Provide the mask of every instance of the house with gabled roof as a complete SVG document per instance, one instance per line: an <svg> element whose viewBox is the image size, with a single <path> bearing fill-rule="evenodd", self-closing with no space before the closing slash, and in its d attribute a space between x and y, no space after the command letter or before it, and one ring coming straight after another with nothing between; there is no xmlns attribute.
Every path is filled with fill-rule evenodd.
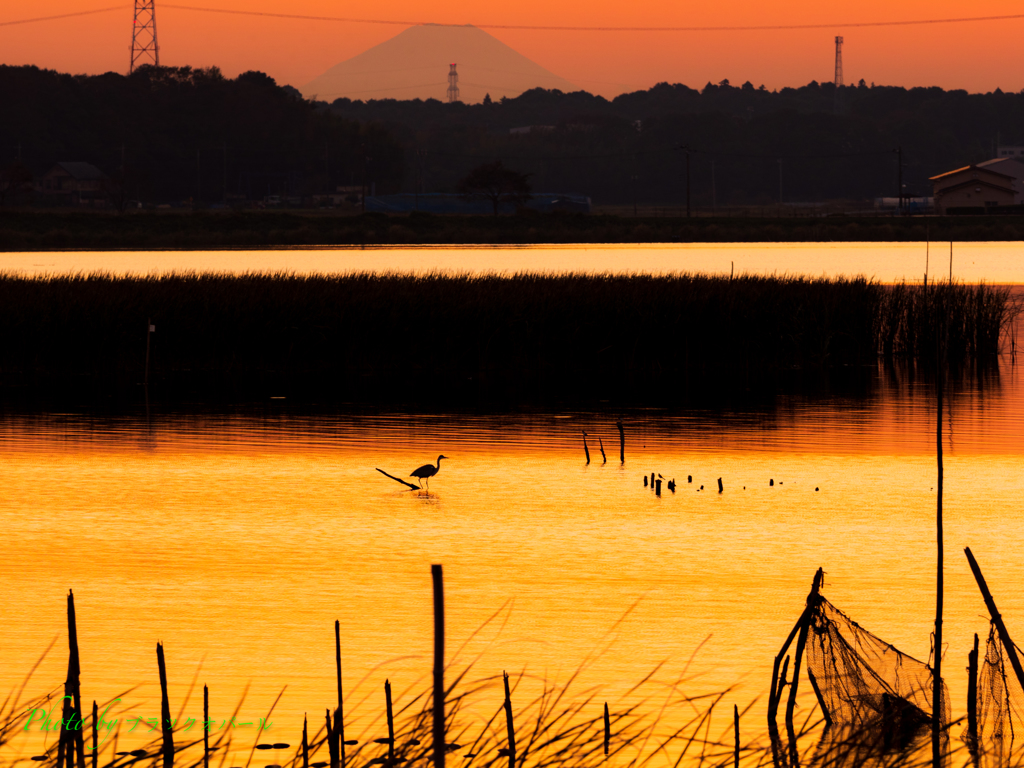
<svg viewBox="0 0 1024 768"><path fill-rule="evenodd" d="M93 206L103 204L106 199L106 187L109 180L106 174L92 164L85 162L59 162L40 179L37 186L37 191L55 204L77 206Z"/></svg>
<svg viewBox="0 0 1024 768"><path fill-rule="evenodd" d="M1015 201L1014 179L1011 175L973 164L932 177L934 203L937 213L944 214L952 209L967 208L992 208L1013 205Z"/></svg>

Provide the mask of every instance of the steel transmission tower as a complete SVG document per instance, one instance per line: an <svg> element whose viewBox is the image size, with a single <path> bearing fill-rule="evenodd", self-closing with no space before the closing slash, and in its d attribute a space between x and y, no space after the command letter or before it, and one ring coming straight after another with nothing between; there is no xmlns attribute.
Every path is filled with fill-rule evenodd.
<svg viewBox="0 0 1024 768"><path fill-rule="evenodd" d="M155 0L134 0L134 13L133 36L131 50L131 61L129 73L133 72L136 67L146 64L152 64L159 67L159 48L157 42L157 32L155 16Z"/></svg>
<svg viewBox="0 0 1024 768"><path fill-rule="evenodd" d="M456 70L456 64L452 63L450 66L450 71L448 76L447 103L454 103L460 101L460 94L458 86L458 74Z"/></svg>
<svg viewBox="0 0 1024 768"><path fill-rule="evenodd" d="M836 51L835 56L835 79L834 110L837 115L842 113L843 104L842 101L842 90L844 85L844 81L842 57L842 47L844 39L842 36L835 36Z"/></svg>

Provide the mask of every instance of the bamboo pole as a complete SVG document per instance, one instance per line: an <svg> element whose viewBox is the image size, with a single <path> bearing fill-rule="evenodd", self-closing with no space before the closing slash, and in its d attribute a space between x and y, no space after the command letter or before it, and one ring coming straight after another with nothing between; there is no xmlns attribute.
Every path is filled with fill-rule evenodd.
<svg viewBox="0 0 1024 768"><path fill-rule="evenodd" d="M808 667L808 679L814 692L823 716L826 728L830 727L833 723L832 717L827 707L813 672Z"/></svg>
<svg viewBox="0 0 1024 768"><path fill-rule="evenodd" d="M1017 655L1016 650L994 601L980 568L969 547L964 550L990 614L992 621L995 625L1005 652L1019 682L1024 689L1024 670Z"/></svg>
<svg viewBox="0 0 1024 768"><path fill-rule="evenodd" d="M338 704L335 717L335 728L341 768L345 768L346 759L344 729L343 691L340 640L340 621L336 619L335 626L336 654L336 666L338 697Z"/></svg>
<svg viewBox="0 0 1024 768"><path fill-rule="evenodd" d="M515 768L516 762L516 746L514 726L510 690L508 673L503 671L503 676L505 696L504 706L506 718L508 745L509 768Z"/></svg>
<svg viewBox="0 0 1024 768"><path fill-rule="evenodd" d="M163 740L163 762L164 768L173 768L174 751L173 736L170 720L170 711L164 650L162 643L157 642L157 655L159 675L161 690L161 721Z"/></svg>
<svg viewBox="0 0 1024 768"><path fill-rule="evenodd" d="M819 568L815 575L801 622L794 659L790 688L785 717L787 729L791 736L794 730L793 717L798 690L800 667L809 629L811 613L818 603L818 596L824 572Z"/></svg>
<svg viewBox="0 0 1024 768"><path fill-rule="evenodd" d="M934 638L935 654L933 668L932 715L932 758L933 768L942 768L941 740L942 682L941 664L942 660L942 627L944 592L944 543L942 506L944 474L942 444L942 395L944 370L942 357L943 349L941 334L936 333L937 359L936 384L937 406L936 431L937 471L936 543L937 547L936 576L936 608Z"/></svg>
<svg viewBox="0 0 1024 768"><path fill-rule="evenodd" d="M339 768L339 754L336 740L333 735L333 731L331 723L331 718L329 709L325 709L326 730L330 763L330 768Z"/></svg>
<svg viewBox="0 0 1024 768"><path fill-rule="evenodd" d="M78 767L85 768L83 721L83 710L81 698L80 673L80 659L77 632L77 625L73 591L69 589L67 600L67 608L69 643L69 660L68 683L65 687L65 695L72 696L73 711L72 718L77 717L78 722L77 729L73 729L70 737L74 742Z"/></svg>
<svg viewBox="0 0 1024 768"><path fill-rule="evenodd" d="M967 705L968 717L968 747L976 746L978 737L977 706L977 687L979 640L978 636L975 632L973 650L969 653Z"/></svg>
<svg viewBox="0 0 1024 768"><path fill-rule="evenodd" d="M443 573L441 564L432 564L431 569L434 605L434 657L433 680L433 758L434 768L445 768L445 701L444 678L444 604Z"/></svg>
<svg viewBox="0 0 1024 768"><path fill-rule="evenodd" d="M606 701L604 704L604 754L607 758L609 754L610 747L611 729L609 708Z"/></svg>
<svg viewBox="0 0 1024 768"><path fill-rule="evenodd" d="M739 768L740 762L740 718L737 705L734 705L734 764L735 768Z"/></svg>
<svg viewBox="0 0 1024 768"><path fill-rule="evenodd" d="M93 703L92 714L93 729L92 740L92 768L98 768L98 718L99 720L97 703L94 699Z"/></svg>
<svg viewBox="0 0 1024 768"><path fill-rule="evenodd" d="M620 438L620 463L624 464L625 461L624 450L625 441L624 436L624 429L621 419L617 423L617 427L619 432Z"/></svg>
<svg viewBox="0 0 1024 768"><path fill-rule="evenodd" d="M204 684L204 721L203 725L204 729L204 735L203 739L204 745L204 755L203 768L209 768L209 697L208 686Z"/></svg>
<svg viewBox="0 0 1024 768"><path fill-rule="evenodd" d="M590 461L591 461L588 447L586 437L587 437L587 433L581 430L583 435L583 445L585 452L586 462L589 466Z"/></svg>
<svg viewBox="0 0 1024 768"><path fill-rule="evenodd" d="M386 678L385 685L386 709L388 732L388 764L393 766L395 757L394 750L394 726L392 700L390 682Z"/></svg>
<svg viewBox="0 0 1024 768"><path fill-rule="evenodd" d="M304 713L304 719L302 737L302 748L303 768L309 768L308 739L308 718Z"/></svg>
<svg viewBox="0 0 1024 768"><path fill-rule="evenodd" d="M607 459L605 451L603 447L603 440L599 436L599 448L603 459L603 463L607 463Z"/></svg>

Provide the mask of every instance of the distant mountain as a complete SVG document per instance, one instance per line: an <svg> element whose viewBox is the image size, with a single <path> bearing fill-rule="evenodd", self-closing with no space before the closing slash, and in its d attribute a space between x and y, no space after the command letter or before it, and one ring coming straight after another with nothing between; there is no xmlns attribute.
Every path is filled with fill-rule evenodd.
<svg viewBox="0 0 1024 768"><path fill-rule="evenodd" d="M556 89L565 92L578 91L577 87L528 59L486 32L473 26L448 26L428 24L408 28L396 36L348 60L338 64L300 89L305 97L331 102L343 96L354 100L387 99L407 100L432 98L444 101L447 97L449 65L455 62L459 76L460 101L479 104L488 93L494 101L504 97L513 98L532 88Z"/></svg>

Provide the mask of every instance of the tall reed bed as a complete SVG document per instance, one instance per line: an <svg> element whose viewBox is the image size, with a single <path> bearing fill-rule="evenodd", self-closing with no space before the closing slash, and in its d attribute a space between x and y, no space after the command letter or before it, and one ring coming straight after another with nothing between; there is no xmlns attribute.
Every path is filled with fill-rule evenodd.
<svg viewBox="0 0 1024 768"><path fill-rule="evenodd" d="M927 360L933 351L933 326L941 316L950 332L951 358L976 361L992 360L1005 340L1017 308L1006 290L980 285L886 286L864 279L746 276L617 274L407 275L386 273L329 275L262 274L228 275L191 273L148 277L116 277L100 274L33 277L0 274L0 382L9 392L49 390L68 397L123 393L145 379L147 319L155 325L148 373L154 396L167 399L283 396L341 401L428 402L610 400L640 404L668 403L702 391L768 389L795 370L829 370L875 364L880 356Z"/></svg>

